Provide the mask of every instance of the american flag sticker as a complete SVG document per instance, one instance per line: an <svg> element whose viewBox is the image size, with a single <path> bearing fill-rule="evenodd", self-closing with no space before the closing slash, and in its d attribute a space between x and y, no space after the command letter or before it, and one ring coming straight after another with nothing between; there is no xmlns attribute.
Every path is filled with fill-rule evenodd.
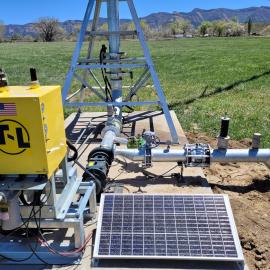
<svg viewBox="0 0 270 270"><path fill-rule="evenodd" d="M0 103L0 116L16 116L17 114L16 104L14 103Z"/></svg>

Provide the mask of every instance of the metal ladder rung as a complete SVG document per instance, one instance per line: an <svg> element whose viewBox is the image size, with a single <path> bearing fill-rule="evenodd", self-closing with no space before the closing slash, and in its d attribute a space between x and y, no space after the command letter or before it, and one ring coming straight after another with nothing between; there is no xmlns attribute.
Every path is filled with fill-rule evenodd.
<svg viewBox="0 0 270 270"><path fill-rule="evenodd" d="M135 31L110 31L112 32L104 31L89 31L85 34L92 36L108 36L117 34L125 36L131 36L139 34L136 32L138 31L133 30Z"/></svg>
<svg viewBox="0 0 270 270"><path fill-rule="evenodd" d="M146 63L144 64L127 64L124 63L120 64L96 64L88 65L90 64L85 64L79 65L81 64L76 65L76 68L81 69L103 69L101 68L108 69L133 69L140 68L144 68L148 65Z"/></svg>
<svg viewBox="0 0 270 270"><path fill-rule="evenodd" d="M123 63L139 63L146 64L146 59L143 57L139 58L127 58L118 60L108 59L104 59L103 61L104 65L106 62L107 64L112 63L122 64ZM99 59L79 59L78 63L81 64L91 63L96 64L100 64L100 63Z"/></svg>

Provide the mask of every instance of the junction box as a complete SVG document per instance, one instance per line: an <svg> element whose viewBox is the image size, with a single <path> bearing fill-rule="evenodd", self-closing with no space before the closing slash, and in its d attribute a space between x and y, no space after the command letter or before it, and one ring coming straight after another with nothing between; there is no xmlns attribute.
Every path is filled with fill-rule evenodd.
<svg viewBox="0 0 270 270"><path fill-rule="evenodd" d="M0 87L0 175L15 174L42 174L51 177L65 157L67 151L63 111L60 86L45 86L34 85L30 86L20 86Z"/></svg>

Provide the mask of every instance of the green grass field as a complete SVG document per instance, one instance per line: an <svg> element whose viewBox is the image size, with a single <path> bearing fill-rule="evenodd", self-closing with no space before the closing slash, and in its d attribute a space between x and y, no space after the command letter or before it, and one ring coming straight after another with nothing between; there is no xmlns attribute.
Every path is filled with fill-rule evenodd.
<svg viewBox="0 0 270 270"><path fill-rule="evenodd" d="M210 39L188 39L169 41L150 41L149 44L156 67L170 107L175 110L181 123L186 131L195 129L200 132L205 132L213 136L217 135L219 127L220 116L227 114L232 118L231 131L231 138L236 139L250 138L254 132L261 132L264 137L264 146L270 146L270 53L270 38L214 38ZM11 44L0 44L0 66L5 68L9 76L10 84L26 84L29 79L28 70L32 65L38 69L39 78L42 84L59 84L63 85L65 76L68 69L74 46L74 43L13 43ZM134 55L139 55L139 44L132 41L123 42L122 50ZM143 91L142 99L149 94Z"/></svg>

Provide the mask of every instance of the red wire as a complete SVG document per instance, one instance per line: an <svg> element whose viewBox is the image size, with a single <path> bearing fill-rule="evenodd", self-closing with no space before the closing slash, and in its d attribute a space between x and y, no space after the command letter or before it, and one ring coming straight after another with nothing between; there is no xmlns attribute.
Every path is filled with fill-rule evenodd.
<svg viewBox="0 0 270 270"><path fill-rule="evenodd" d="M40 243L45 245L45 246L51 253L56 254L60 254L62 256L70 256L74 254L78 253L85 249L87 245L92 238L92 232L86 239L83 245L80 247L72 251L68 252L59 252L51 247L50 246L48 243L43 240L39 238L38 239L38 240Z"/></svg>

